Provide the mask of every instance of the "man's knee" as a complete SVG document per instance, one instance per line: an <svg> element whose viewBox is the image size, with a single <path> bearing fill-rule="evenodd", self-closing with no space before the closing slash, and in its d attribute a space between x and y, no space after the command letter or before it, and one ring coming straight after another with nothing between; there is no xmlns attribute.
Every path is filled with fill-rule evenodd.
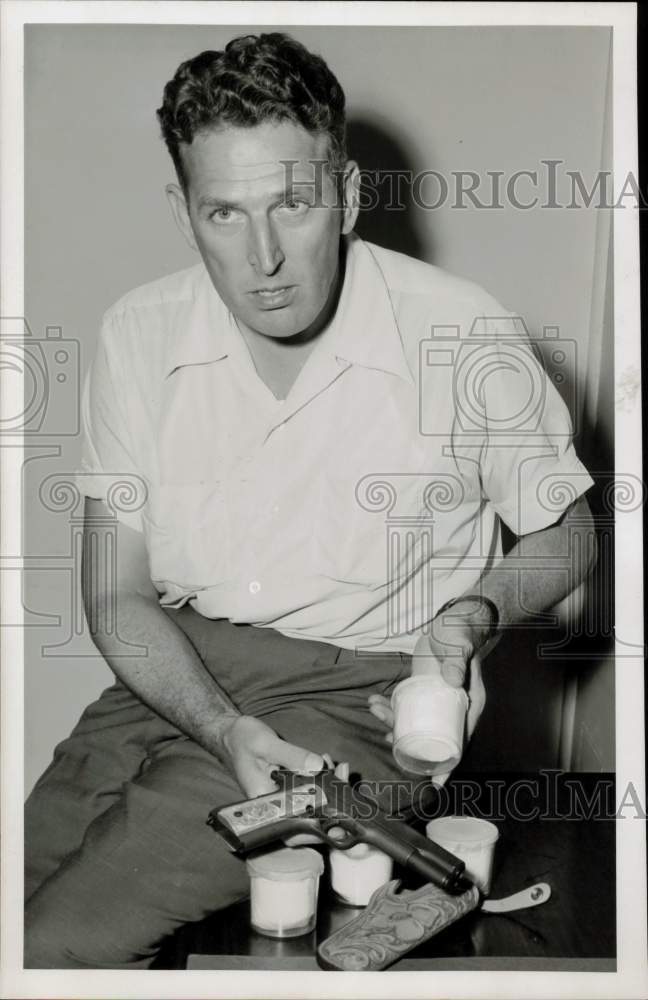
<svg viewBox="0 0 648 1000"><path fill-rule="evenodd" d="M66 941L55 921L42 920L30 921L26 919L24 938L24 968L29 969L56 969L82 967L75 959L69 947L70 941Z"/></svg>
<svg viewBox="0 0 648 1000"><path fill-rule="evenodd" d="M123 926L113 922L108 926L99 920L87 920L46 898L46 891L37 893L27 906L25 912L24 951L24 968L29 969L68 969L79 968L92 969L147 968L155 958L155 949L146 955L133 955L129 949L127 935L122 934Z"/></svg>
<svg viewBox="0 0 648 1000"><path fill-rule="evenodd" d="M77 962L73 945L77 947L81 943L79 937L80 931L72 923L56 917L54 913L48 913L40 906L37 913L32 912L34 908L27 906L25 913L24 946L24 968L29 969L52 969L82 967L83 963Z"/></svg>

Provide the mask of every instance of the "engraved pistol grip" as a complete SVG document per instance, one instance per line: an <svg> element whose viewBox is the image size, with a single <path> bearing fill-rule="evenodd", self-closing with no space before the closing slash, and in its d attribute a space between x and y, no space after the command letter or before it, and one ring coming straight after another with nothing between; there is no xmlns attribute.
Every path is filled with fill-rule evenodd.
<svg viewBox="0 0 648 1000"><path fill-rule="evenodd" d="M291 832L313 831L315 813L322 806L323 796L322 791L313 785L307 785L299 788L270 793L212 810L207 821L226 841L231 850L245 852L274 841Z"/></svg>

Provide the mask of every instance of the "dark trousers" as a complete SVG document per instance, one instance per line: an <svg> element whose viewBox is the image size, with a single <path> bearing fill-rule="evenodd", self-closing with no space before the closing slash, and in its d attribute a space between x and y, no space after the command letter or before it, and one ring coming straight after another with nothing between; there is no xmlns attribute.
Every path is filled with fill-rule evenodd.
<svg viewBox="0 0 648 1000"><path fill-rule="evenodd" d="M200 919L249 894L245 864L230 852L205 822L210 809L245 797L233 774L218 760L145 706L118 682L86 709L70 737L57 746L54 758L27 801L25 827L26 875L25 968L148 968L165 938L183 923ZM275 631L205 619L187 606L168 613L189 637L205 665L242 713L260 717L287 741L350 763L352 772L374 780L402 778L384 738L385 728L368 710L367 697L373 692L389 695L396 683L410 672L410 657L398 654L364 657L328 644L288 638Z"/></svg>

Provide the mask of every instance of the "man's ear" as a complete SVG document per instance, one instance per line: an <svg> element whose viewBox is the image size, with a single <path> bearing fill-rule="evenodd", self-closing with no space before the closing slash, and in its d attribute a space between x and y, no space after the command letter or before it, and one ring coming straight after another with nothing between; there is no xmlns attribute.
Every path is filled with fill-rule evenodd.
<svg viewBox="0 0 648 1000"><path fill-rule="evenodd" d="M172 183L167 185L165 190L174 219L180 231L191 248L198 252L198 248L195 239L184 192L178 184Z"/></svg>
<svg viewBox="0 0 648 1000"><path fill-rule="evenodd" d="M347 161L344 171L343 186L343 196L344 200L342 230L342 234L346 235L352 231L356 223L359 211L360 187L360 173L358 165L355 161Z"/></svg>

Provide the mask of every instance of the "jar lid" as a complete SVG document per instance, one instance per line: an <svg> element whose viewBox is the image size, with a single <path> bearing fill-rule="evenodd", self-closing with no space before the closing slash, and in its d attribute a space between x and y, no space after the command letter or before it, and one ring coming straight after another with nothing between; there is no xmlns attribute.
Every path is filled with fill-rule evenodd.
<svg viewBox="0 0 648 1000"><path fill-rule="evenodd" d="M475 817L446 816L431 820L426 827L426 835L433 840L453 841L460 844L473 845L486 845L497 841L499 834L498 828L491 822Z"/></svg>
<svg viewBox="0 0 648 1000"><path fill-rule="evenodd" d="M346 849L339 849L331 848L329 854L353 860L364 860L371 857L382 856L386 856L384 852L377 848L364 842L360 842Z"/></svg>
<svg viewBox="0 0 648 1000"><path fill-rule="evenodd" d="M284 848L267 852L247 859L246 863L248 874L278 881L286 881L299 880L316 875L321 875L324 870L324 863L320 853L310 847Z"/></svg>

